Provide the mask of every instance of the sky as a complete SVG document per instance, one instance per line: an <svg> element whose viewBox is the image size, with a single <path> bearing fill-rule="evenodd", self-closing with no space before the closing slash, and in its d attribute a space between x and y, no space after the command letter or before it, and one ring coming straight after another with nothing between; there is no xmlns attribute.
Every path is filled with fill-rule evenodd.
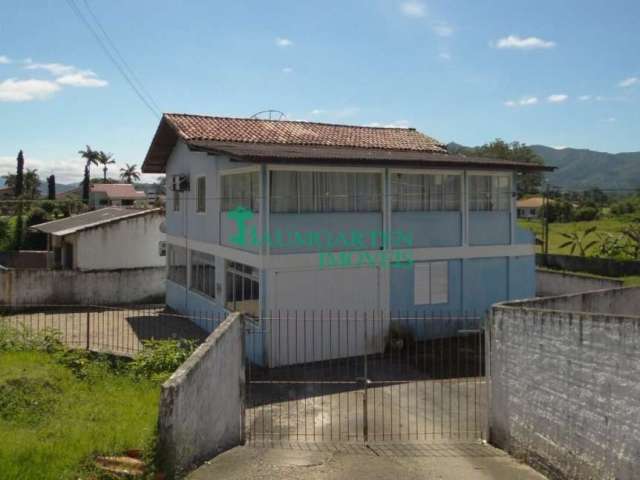
<svg viewBox="0 0 640 480"><path fill-rule="evenodd" d="M109 170L114 178L125 163L141 165L159 120L156 112L177 112L246 117L268 108L283 111L288 119L381 126L411 126L443 142L478 145L495 139L614 152L640 151L640 29L640 2L631 1L393 0L292 1L133 0L0 0L0 175L14 170L17 150L24 149L27 168L37 168L42 177L54 173L59 183L80 181L84 164L76 152L86 145L112 153L118 163ZM129 82L134 84L149 106L140 99ZM102 40L108 55L92 32Z"/></svg>

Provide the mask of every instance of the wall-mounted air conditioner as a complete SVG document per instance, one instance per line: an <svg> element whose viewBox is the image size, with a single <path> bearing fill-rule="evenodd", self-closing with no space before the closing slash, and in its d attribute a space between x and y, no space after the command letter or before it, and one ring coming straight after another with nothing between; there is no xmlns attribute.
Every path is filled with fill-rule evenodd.
<svg viewBox="0 0 640 480"><path fill-rule="evenodd" d="M189 191L189 179L187 175L172 175L171 189L174 191L179 191L177 192L185 191Z"/></svg>

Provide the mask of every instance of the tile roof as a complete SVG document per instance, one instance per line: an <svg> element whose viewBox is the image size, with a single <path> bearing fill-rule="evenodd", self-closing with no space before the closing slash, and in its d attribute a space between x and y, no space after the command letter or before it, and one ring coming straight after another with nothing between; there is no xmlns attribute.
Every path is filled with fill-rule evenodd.
<svg viewBox="0 0 640 480"><path fill-rule="evenodd" d="M410 128L387 128L319 123L302 121L274 120L266 120L247 118L235 118L177 114L165 114L164 116L174 127L185 140L200 140L268 144L299 145L344 147L441 152L446 152L446 147L436 140Z"/></svg>
<svg viewBox="0 0 640 480"><path fill-rule="evenodd" d="M544 201L542 197L529 197L531 198L522 199L517 201L516 203L517 207L522 208L539 208L543 206Z"/></svg>
<svg viewBox="0 0 640 480"><path fill-rule="evenodd" d="M91 192L98 192L105 193L108 198L142 199L146 197L145 193L141 191L137 191L132 184L91 184Z"/></svg>
<svg viewBox="0 0 640 480"><path fill-rule="evenodd" d="M31 229L58 236L62 236L79 231L122 220L133 217L155 213L161 213L162 209L138 209L119 207L108 207L80 214L57 220L47 222L30 227Z"/></svg>

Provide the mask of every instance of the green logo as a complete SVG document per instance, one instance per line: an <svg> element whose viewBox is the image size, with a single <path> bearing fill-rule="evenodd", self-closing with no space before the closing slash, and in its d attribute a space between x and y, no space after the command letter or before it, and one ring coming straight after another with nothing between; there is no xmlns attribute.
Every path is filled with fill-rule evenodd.
<svg viewBox="0 0 640 480"><path fill-rule="evenodd" d="M240 205L233 210L227 212L227 217L236 223L236 234L229 237L229 242L240 247L246 246L246 236L247 232L246 223L254 217L253 212Z"/></svg>

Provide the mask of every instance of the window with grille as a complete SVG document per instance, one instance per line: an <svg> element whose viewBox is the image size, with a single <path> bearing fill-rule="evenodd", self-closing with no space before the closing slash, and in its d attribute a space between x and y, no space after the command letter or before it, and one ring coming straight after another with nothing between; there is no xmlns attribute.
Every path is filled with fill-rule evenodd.
<svg viewBox="0 0 640 480"><path fill-rule="evenodd" d="M190 287L191 289L214 299L216 296L215 292L216 288L215 277L215 258L213 255L191 250L191 278Z"/></svg>
<svg viewBox="0 0 640 480"><path fill-rule="evenodd" d="M236 262L226 261L226 294L225 307L231 311L238 311L254 315L258 315L259 311L259 272L256 268Z"/></svg>
<svg viewBox="0 0 640 480"><path fill-rule="evenodd" d="M335 212L381 212L381 175L377 173L334 172L292 171L272 171L270 177L270 210L274 213L312 213Z"/></svg>
<svg viewBox="0 0 640 480"><path fill-rule="evenodd" d="M443 174L420 174L392 173L391 178L392 202L392 210L400 212L407 211L457 211L461 209L461 175Z"/></svg>
<svg viewBox="0 0 640 480"><path fill-rule="evenodd" d="M169 244L167 250L167 263L168 267L167 278L172 281L183 286L187 286L187 252L185 248L175 245Z"/></svg>

